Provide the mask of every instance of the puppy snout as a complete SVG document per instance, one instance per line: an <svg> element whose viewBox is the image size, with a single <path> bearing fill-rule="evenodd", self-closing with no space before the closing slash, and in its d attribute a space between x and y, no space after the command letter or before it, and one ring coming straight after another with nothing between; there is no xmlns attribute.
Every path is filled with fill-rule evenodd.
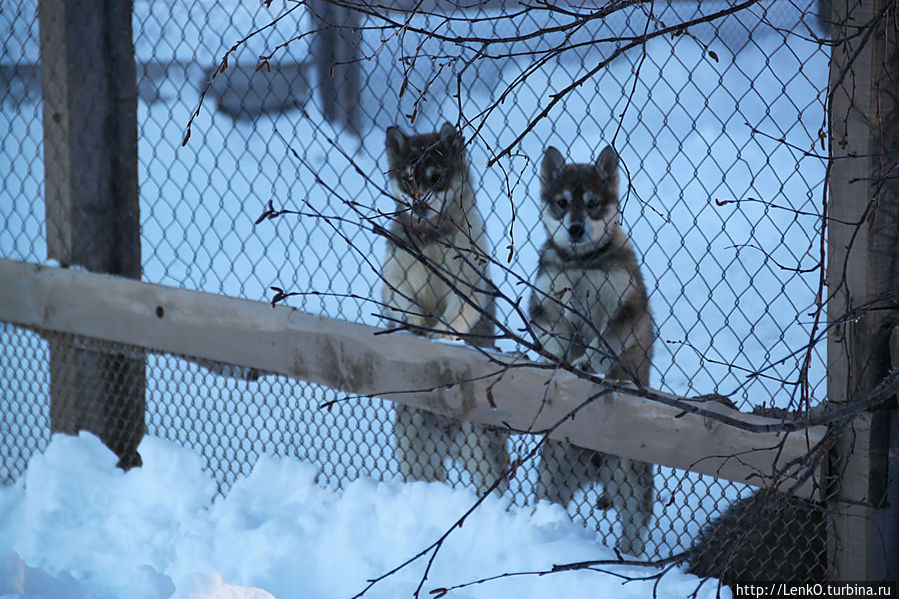
<svg viewBox="0 0 899 599"><path fill-rule="evenodd" d="M569 235L572 240L579 240L584 234L584 225L581 223L573 223L569 225L568 230Z"/></svg>

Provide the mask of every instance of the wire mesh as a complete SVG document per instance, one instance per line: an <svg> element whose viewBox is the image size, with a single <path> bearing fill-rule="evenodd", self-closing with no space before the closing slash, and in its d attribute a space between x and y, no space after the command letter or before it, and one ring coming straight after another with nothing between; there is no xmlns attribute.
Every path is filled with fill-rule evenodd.
<svg viewBox="0 0 899 599"><path fill-rule="evenodd" d="M475 194L495 256L511 255L507 272L492 271L495 285L516 296L515 273L532 279L544 235L539 214L538 163L547 145L557 145L572 162L590 162L605 143L614 143L622 162L622 224L636 249L658 332L650 386L680 395L721 393L745 410L762 403L794 408L800 390L796 378L808 343L819 274L809 269L819 261L820 207L825 165L806 153L824 128L829 52L813 38L826 35L814 2L760 2L751 9L692 28L690 35L660 37L617 58L565 98L502 160L488 169L490 158L519 135L551 94L579 78L612 50L582 41L641 35L647 26L646 8L623 11L586 27L568 39L576 48L533 71L513 55L468 66L454 43L406 33L386 44L379 19L363 16L354 39L364 60L353 120L328 122L319 89L326 82L315 68L319 49L301 34L316 28L311 11L296 11L250 40L231 56L229 68L201 95L227 49L280 14L252 2L136 2L132 21L138 77L138 151L143 279L147 281L259 300L271 297L271 289L331 292L293 297L291 305L308 312L381 326L377 269L385 242L362 226L340 223L354 216L347 199L387 212L392 204L366 177L385 183L384 130L397 123L407 131L436 131L444 121L464 122ZM319 466L322 482L337 484L359 476L399 480L402 469L394 452L392 404L378 399L322 405L340 397L337 391L272 375L249 381L215 375L190 358L149 353L146 358L146 431L198 450L224 492L264 454L295 456ZM0 64L0 115L2 175L0 256L34 262L47 260L43 181L40 64L36 2L24 2L0 12L5 37ZM3 324L0 481L14 480L49 437L51 372L48 341L35 333ZM662 557L687 549L705 525L750 488L703 476L656 466L653 516L645 557ZM421 14L413 24L458 36L509 35L513 24L498 17L502 9L488 6L456 11L448 22ZM592 484L576 493L567 507L611 544L622 534L613 509L602 509L601 488ZM653 3L651 18L660 22L685 21L712 13L724 3ZM528 463L511 484L507 496L516 506L533 503L537 466ZM269 201L277 208L311 207L333 218L285 217L256 223ZM810 369L811 398L824 398L823 356L813 348ZM513 27L541 27L561 22L563 13L535 11ZM470 472L441 454L450 484L473 485ZM498 92L526 74L500 107L481 117ZM524 454L536 440L512 436L511 454ZM509 306L500 306L500 317L513 328L524 325ZM530 52L553 47L558 37L523 42ZM62 384L75 385L76 367L56 369ZM199 105L190 141L182 147L186 123ZM276 51L261 70L259 58ZM808 550L824 561L822 547ZM119 350L119 363L134 357Z"/></svg>

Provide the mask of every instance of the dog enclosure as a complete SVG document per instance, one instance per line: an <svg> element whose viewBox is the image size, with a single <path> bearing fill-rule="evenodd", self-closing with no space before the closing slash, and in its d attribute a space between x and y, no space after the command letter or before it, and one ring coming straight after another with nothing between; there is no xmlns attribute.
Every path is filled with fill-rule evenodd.
<svg viewBox="0 0 899 599"><path fill-rule="evenodd" d="M384 131L390 124L421 133L454 122L465 136L477 201L496 257L492 281L510 298L527 297L544 236L539 213L538 162L548 144L560 148L570 161L589 162L609 143L622 157L621 223L636 249L658 331L649 394L615 389L614 400L587 408L559 434L578 445L655 463L655 507L644 559L661 559L688 550L704 526L758 486L776 485L822 505L822 524L807 531L815 554L771 554L770 572L791 560L822 563L832 579L866 580L895 574L895 547L896 408L885 400L895 392L896 266L896 88L895 2L743 2L612 3L595 8L483 2L455 5L359 2L245 3L136 2L106 11L90 3L23 2L0 13L4 41L0 61L3 182L0 194L0 336L0 480L13 482L53 432L94 431L131 467L140 463L137 446L144 433L171 439L202 453L223 494L265 454L294 456L319 466L322 481L333 485L356 478L399 479L392 438L394 401L496 426L541 430L602 388L569 372L521 368L502 371L476 350L400 334L385 334L377 303L384 241L371 227L393 204L381 188L385 183ZM578 493L567 509L613 545L618 532L612 510L597 509L601 488ZM517 506L534 503L536 457L518 466L506 496ZM497 354L515 362L538 358L507 339L498 339ZM525 457L539 440L530 434L511 434L511 458ZM498 304L499 317L514 331L525 324L513 303ZM472 485L469 473L448 463L450 484ZM741 571L732 575L748 581L765 573Z"/></svg>

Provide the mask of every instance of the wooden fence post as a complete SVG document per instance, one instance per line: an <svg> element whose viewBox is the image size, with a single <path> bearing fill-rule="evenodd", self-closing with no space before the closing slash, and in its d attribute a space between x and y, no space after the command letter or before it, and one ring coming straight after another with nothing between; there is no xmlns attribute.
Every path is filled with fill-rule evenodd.
<svg viewBox="0 0 899 599"><path fill-rule="evenodd" d="M64 265L79 265L91 271L141 278L140 233L137 175L137 87L132 35L132 2L128 0L39 0L39 15L43 108L45 196L48 255ZM144 431L145 395L145 358L97 350L97 346L76 345L70 337L50 336L51 431L74 434L83 429L95 433L120 457L120 465L126 468L141 463L136 450Z"/></svg>
<svg viewBox="0 0 899 599"><path fill-rule="evenodd" d="M359 135L361 131L360 99L362 79L360 57L361 33L358 28L360 23L360 13L348 7L339 5L327 0L310 0L309 6L314 16L312 20L316 28L312 48L317 76L316 85L324 116L330 122L344 125L354 134Z"/></svg>
<svg viewBox="0 0 899 599"><path fill-rule="evenodd" d="M828 392L830 401L849 402L862 398L890 371L890 335L899 318L899 177L899 61L895 25L898 7L888 0L833 0L833 47L830 78L830 137L832 157L829 206L828 309ZM839 479L835 496L831 501L834 517L831 542L837 578L844 580L897 579L896 505L889 505L889 496L895 496L897 457L888 451L897 434L895 402L857 417L837 447L833 472ZM854 494L867 500L855 504L844 499Z"/></svg>

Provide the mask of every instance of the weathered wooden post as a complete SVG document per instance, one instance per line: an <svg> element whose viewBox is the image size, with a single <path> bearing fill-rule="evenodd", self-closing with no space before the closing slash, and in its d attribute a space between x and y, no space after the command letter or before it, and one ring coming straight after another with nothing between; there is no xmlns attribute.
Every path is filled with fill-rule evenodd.
<svg viewBox="0 0 899 599"><path fill-rule="evenodd" d="M890 335L899 321L899 103L899 53L896 24L899 7L888 0L833 0L833 45L830 79L830 138L833 161L830 175L828 288L831 298L828 305L828 392L831 402L850 402L864 398L891 370ZM895 400L857 418L839 443L832 473L839 478L837 494L831 501L833 524L831 547L839 580L897 579L897 505L888 501L896 495L898 457L888 452L898 432Z"/></svg>
<svg viewBox="0 0 899 599"><path fill-rule="evenodd" d="M361 34L358 28L360 24L360 13L348 7L335 4L326 0L311 0L308 5L313 15L314 38L312 49L317 77L316 85L324 116L329 122L343 125L356 135L360 134L361 54L360 48Z"/></svg>
<svg viewBox="0 0 899 599"><path fill-rule="evenodd" d="M64 265L79 265L93 271L140 278L141 272L137 164L137 89L132 34L132 2L128 0L40 0L39 13L43 107L45 194L48 255ZM145 359L138 353L100 351L101 345L75 341L70 337L50 336L51 431L74 434L83 429L95 433L120 457L120 465L126 468L141 463L136 449L144 432L145 392Z"/></svg>

